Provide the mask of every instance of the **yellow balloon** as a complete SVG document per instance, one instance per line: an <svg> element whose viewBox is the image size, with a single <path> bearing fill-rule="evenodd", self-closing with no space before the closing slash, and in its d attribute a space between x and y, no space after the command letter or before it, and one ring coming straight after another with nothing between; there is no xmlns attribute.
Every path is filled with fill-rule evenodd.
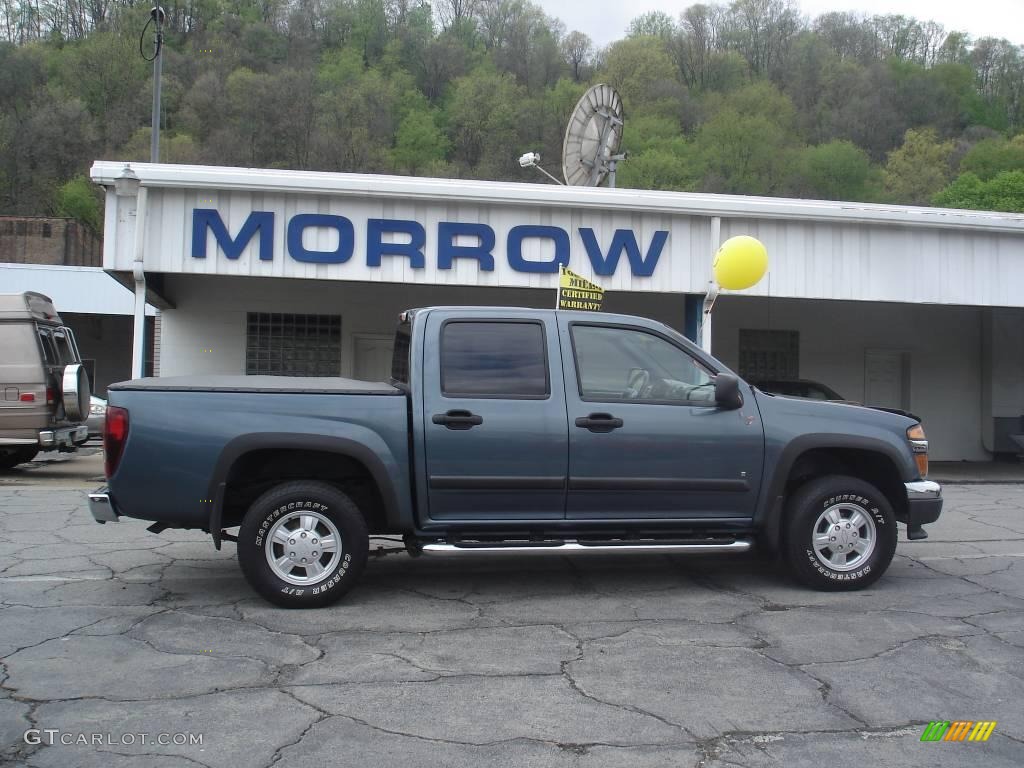
<svg viewBox="0 0 1024 768"><path fill-rule="evenodd" d="M713 259L713 271L715 279L722 288L729 290L741 290L752 287L762 278L767 270L768 258L766 247L758 239L745 235L732 237L722 244Z"/></svg>

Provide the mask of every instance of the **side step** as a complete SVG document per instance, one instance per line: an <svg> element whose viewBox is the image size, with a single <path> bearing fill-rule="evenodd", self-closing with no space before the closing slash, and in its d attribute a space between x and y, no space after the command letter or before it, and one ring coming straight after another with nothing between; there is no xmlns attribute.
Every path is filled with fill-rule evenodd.
<svg viewBox="0 0 1024 768"><path fill-rule="evenodd" d="M479 543L427 543L422 546L422 554L436 556L509 555L531 555L628 554L639 554L656 553L665 554L740 553L751 550L751 540L725 540L702 543L581 543L577 541L545 542L534 544L511 544L507 545Z"/></svg>

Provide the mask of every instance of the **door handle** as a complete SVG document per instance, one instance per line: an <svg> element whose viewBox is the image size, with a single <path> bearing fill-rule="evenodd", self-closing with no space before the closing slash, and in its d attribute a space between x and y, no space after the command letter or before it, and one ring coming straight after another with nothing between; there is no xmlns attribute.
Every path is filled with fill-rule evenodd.
<svg viewBox="0 0 1024 768"><path fill-rule="evenodd" d="M483 423L482 417L474 414L467 410L450 410L445 413L434 414L432 417L432 423L445 426L449 429L456 430L467 430L475 426Z"/></svg>
<svg viewBox="0 0 1024 768"><path fill-rule="evenodd" d="M618 428L621 428L624 424L623 419L615 417L608 413L592 413L585 417L580 417L576 418L575 423L576 427L584 428L596 433L606 433Z"/></svg>

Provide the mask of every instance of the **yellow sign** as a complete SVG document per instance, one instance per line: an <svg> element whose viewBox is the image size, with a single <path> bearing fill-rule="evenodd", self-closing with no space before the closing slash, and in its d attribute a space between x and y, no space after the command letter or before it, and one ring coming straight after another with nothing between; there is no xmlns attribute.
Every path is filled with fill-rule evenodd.
<svg viewBox="0 0 1024 768"><path fill-rule="evenodd" d="M600 311L602 307L604 289L597 285L583 278L560 265L558 296L557 296L556 309Z"/></svg>

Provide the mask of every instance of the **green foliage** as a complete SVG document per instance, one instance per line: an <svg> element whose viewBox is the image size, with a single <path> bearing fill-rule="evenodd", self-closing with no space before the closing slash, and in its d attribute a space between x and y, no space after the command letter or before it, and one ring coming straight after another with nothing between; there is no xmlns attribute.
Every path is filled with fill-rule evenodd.
<svg viewBox="0 0 1024 768"><path fill-rule="evenodd" d="M540 151L547 169L557 172L567 116L589 84L608 81L620 91L626 111L624 144L630 158L617 169L619 186L921 203L940 198L992 207L1012 205L1014 178L1002 174L1024 170L1024 138L1007 138L1024 130L1024 49L1005 40L976 39L904 16L830 13L808 21L789 0L723 0L689 5L677 18L656 10L636 17L624 38L599 51L588 37L549 16L535 0L300 0L194 0L167 8L160 159L169 162L538 181L515 162L524 151ZM57 0L0 4L0 213L36 214L82 203L81 181L94 158L148 160L152 66L139 55L137 43L150 6L121 2L80 4L73 9Z"/></svg>
<svg viewBox="0 0 1024 768"><path fill-rule="evenodd" d="M1024 213L1024 170L1002 171L986 182L973 173L965 173L932 198L933 204L944 207L1009 212Z"/></svg>
<svg viewBox="0 0 1024 768"><path fill-rule="evenodd" d="M449 146L447 138L438 127L434 113L429 110L415 110L408 113L401 122L396 133L396 145L392 152L392 159L397 169L414 175L423 168L442 163Z"/></svg>
<svg viewBox="0 0 1024 768"><path fill-rule="evenodd" d="M795 159L796 177L793 182L795 193L799 196L819 199L840 200L870 200L877 194L871 188L876 176L868 154L847 140L837 140L820 145L807 147L798 152Z"/></svg>
<svg viewBox="0 0 1024 768"><path fill-rule="evenodd" d="M1024 170L1024 135L1020 135L1009 141L1003 138L996 138L983 140L974 145L962 159L960 165L961 172L971 172L981 180L986 181L993 178L1002 171L1009 170Z"/></svg>
<svg viewBox="0 0 1024 768"><path fill-rule="evenodd" d="M918 205L926 205L935 193L944 187L951 177L950 163L954 148L952 141L940 142L935 131L931 129L911 130L906 131L903 145L890 154L884 173L885 192L893 199Z"/></svg>
<svg viewBox="0 0 1024 768"><path fill-rule="evenodd" d="M85 176L76 176L59 187L54 195L53 208L55 215L72 218L88 227L96 233L100 233L102 220L99 190Z"/></svg>
<svg viewBox="0 0 1024 768"><path fill-rule="evenodd" d="M627 32L627 37L655 37L669 40L675 33L675 25L671 16L663 11L649 11L633 19L630 23Z"/></svg>
<svg viewBox="0 0 1024 768"><path fill-rule="evenodd" d="M503 178L516 168L517 125L522 113L525 91L510 74L497 72L493 67L483 66L454 81L448 110L450 133L455 149L453 158L465 167L477 167L492 177Z"/></svg>
<svg viewBox="0 0 1024 768"><path fill-rule="evenodd" d="M659 98L659 92L665 85L677 82L678 70L668 54L665 41L656 37L633 37L611 44L606 53L601 78L616 88L623 97L626 108L635 111L652 106Z"/></svg>

